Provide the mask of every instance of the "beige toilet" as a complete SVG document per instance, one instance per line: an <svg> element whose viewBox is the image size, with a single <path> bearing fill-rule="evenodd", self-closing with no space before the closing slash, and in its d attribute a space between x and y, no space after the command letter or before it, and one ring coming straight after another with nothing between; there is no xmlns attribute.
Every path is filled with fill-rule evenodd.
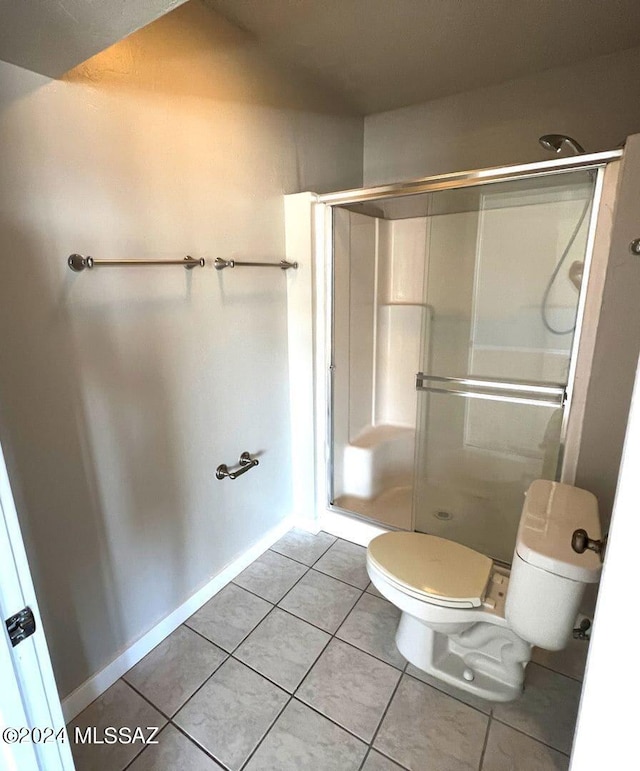
<svg viewBox="0 0 640 771"><path fill-rule="evenodd" d="M466 547L439 537L411 532L389 532L372 539L367 550L367 571L377 590L403 612L395 638L398 649L415 666L444 681L489 700L508 701L519 697L533 644L552 651L564 648L570 640L586 585L600 580L601 557L593 551L576 552L572 546L573 532L582 527L593 539L601 538L597 499L589 492L564 484L537 479L527 490L510 571L492 562L490 558Z"/></svg>

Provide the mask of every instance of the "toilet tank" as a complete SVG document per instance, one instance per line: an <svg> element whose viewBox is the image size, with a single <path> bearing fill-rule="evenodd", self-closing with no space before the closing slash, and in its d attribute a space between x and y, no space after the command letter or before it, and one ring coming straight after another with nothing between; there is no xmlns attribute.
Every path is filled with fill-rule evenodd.
<svg viewBox="0 0 640 771"><path fill-rule="evenodd" d="M592 539L601 539L601 532L597 500L590 492L569 485L543 480L535 480L530 486L526 494L518 530L505 608L506 620L515 633L531 644L550 650L559 650L565 647L570 638L587 583L598 583L601 570L601 557L590 549L579 555L571 546L573 531L582 527Z"/></svg>

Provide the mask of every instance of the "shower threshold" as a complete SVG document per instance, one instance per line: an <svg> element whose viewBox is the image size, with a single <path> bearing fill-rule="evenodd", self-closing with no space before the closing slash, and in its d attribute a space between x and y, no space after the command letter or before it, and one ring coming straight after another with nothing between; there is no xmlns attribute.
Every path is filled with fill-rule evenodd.
<svg viewBox="0 0 640 771"><path fill-rule="evenodd" d="M362 498L351 495L341 495L334 500L334 504L340 508L376 522L380 524L399 529L412 530L412 511L413 487L408 485L385 488L373 499Z"/></svg>

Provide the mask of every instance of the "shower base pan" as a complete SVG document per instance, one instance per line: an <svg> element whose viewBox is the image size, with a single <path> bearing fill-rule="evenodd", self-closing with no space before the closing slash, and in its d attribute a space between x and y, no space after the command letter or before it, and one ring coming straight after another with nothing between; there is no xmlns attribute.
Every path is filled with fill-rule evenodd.
<svg viewBox="0 0 640 771"><path fill-rule="evenodd" d="M341 508L376 522L390 527L407 530L412 530L412 508L413 486L397 486L383 490L375 499L365 499L350 495L342 495L335 499L334 504Z"/></svg>

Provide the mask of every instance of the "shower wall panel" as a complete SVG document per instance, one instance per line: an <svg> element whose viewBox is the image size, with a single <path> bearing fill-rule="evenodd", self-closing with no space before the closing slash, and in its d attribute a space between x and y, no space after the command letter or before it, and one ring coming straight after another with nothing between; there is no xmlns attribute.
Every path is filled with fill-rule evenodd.
<svg viewBox="0 0 640 771"><path fill-rule="evenodd" d="M351 213L349 246L350 260L350 277L349 281L350 299L349 338L350 342L349 361L350 380L349 393L349 436L352 441L373 423L374 360L375 352L375 324L376 314L375 295L377 252L377 218Z"/></svg>
<svg viewBox="0 0 640 771"><path fill-rule="evenodd" d="M411 528L411 504L416 411L415 375L419 368L424 311L423 294L427 224L425 218L390 221L336 208L334 215L334 382L333 400L334 500L340 506L397 527Z"/></svg>
<svg viewBox="0 0 640 771"><path fill-rule="evenodd" d="M513 194L508 197L493 195L490 208L481 211L475 277L477 289L474 300L469 368L469 374L535 381L566 382L578 291L569 278L569 269L573 262L583 260L587 222L583 222L579 236L567 254L563 266L548 295L546 313L551 327L566 334L554 334L541 323L541 299L555 267L569 241L586 203L574 195L565 200L547 201L520 201L515 215ZM539 460L552 469L557 452L544 463L545 447L538 448L533 455L529 435L544 436L548 427L552 434L558 415L550 417L542 411L525 412L518 423L507 424L499 419L500 409L498 405L469 402L466 413L465 446L497 451L506 447L523 458L532 458L530 475L540 474ZM508 285L502 267L506 258L511 264ZM500 206L501 201L509 202L510 208Z"/></svg>
<svg viewBox="0 0 640 771"><path fill-rule="evenodd" d="M415 375L419 368L421 339L425 309L423 293L428 227L428 218L410 218L399 220L380 220L380 239L377 301L378 305L376 347L375 423L415 428L416 406Z"/></svg>
<svg viewBox="0 0 640 771"><path fill-rule="evenodd" d="M378 219L340 209L334 212L334 311L333 352L335 369L333 395L334 493L337 497L345 491L344 474L344 453L348 445L356 440L372 424L373 412L374 375L376 254Z"/></svg>

